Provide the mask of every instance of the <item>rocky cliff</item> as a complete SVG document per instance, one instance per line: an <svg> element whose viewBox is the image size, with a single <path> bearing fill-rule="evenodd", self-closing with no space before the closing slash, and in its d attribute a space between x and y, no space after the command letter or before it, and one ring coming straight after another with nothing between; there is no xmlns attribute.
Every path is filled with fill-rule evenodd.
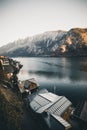
<svg viewBox="0 0 87 130"><path fill-rule="evenodd" d="M69 31L64 39L62 39L62 44L60 48L60 50L64 56L65 55L78 56L85 56L86 55L87 57L87 29L86 29L74 28L76 29L72 29Z"/></svg>

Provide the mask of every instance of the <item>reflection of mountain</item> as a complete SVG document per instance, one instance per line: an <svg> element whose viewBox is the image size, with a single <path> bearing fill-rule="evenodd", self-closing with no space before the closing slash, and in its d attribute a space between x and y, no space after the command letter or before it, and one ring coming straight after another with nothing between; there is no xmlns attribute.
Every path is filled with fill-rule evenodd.
<svg viewBox="0 0 87 130"><path fill-rule="evenodd" d="M66 63L65 67L66 65L65 69L68 69L68 73L67 71L69 79L72 81L78 81L80 84L83 80L84 82L84 84L87 80L87 73L85 72L83 71L85 70L82 70L85 64L86 66L87 62L86 57L84 59L83 57L81 58L75 57L77 58L71 58L67 60L66 59ZM67 68L67 61L69 64Z"/></svg>
<svg viewBox="0 0 87 130"><path fill-rule="evenodd" d="M48 78L49 76L51 78L58 77L58 74L56 72L48 71L41 71L43 70L39 71L41 70L37 70L35 71L29 71L29 74L33 74L41 76L44 76Z"/></svg>
<svg viewBox="0 0 87 130"><path fill-rule="evenodd" d="M75 28L68 31L54 31L46 32L42 34L31 37L27 37L27 38L15 41L12 43L7 44L7 45L0 48L0 55L2 54L10 56L87 56L87 29Z"/></svg>

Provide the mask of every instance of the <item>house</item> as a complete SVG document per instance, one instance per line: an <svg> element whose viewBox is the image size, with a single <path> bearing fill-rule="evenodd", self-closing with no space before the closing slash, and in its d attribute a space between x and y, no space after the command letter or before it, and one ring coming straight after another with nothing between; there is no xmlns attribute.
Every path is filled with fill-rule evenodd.
<svg viewBox="0 0 87 130"><path fill-rule="evenodd" d="M63 96L59 96L51 92L49 92L45 89L41 89L43 90L39 90L39 91L28 96L29 106L29 108L33 114L34 118L36 116L43 125L43 121L47 127L48 130L69 130L71 128L71 124L68 121L70 117L70 114L72 110L71 107L72 107L72 103L65 97ZM41 121L42 119L42 123Z"/></svg>
<svg viewBox="0 0 87 130"><path fill-rule="evenodd" d="M39 85L35 79L33 78L31 79L30 79L19 82L18 86L20 93L22 97L25 97L27 94L32 93L35 91L37 91L37 90L39 86Z"/></svg>

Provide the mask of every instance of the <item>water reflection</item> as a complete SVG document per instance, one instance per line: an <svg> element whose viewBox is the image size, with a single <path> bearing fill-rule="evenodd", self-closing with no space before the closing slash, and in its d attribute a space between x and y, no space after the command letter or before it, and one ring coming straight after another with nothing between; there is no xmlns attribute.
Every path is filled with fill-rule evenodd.
<svg viewBox="0 0 87 130"><path fill-rule="evenodd" d="M21 58L17 59L20 60L24 66L23 65L23 69L22 69L19 77L22 78L22 76L26 77L24 79L27 77L29 78L33 76L40 78L44 78L44 77L48 79L50 79L50 78L54 80L54 79L58 80L66 78L70 80L70 82L77 81L75 82L80 81L80 82L82 81L86 81L87 79L87 71L86 73L85 69L87 65L87 58L71 58L73 59L67 58Z"/></svg>
<svg viewBox="0 0 87 130"><path fill-rule="evenodd" d="M87 58L18 58L17 60L21 61L21 62L23 65L23 67L19 75L18 75L20 80L22 80L34 77L39 82L40 86L40 88L46 88L51 91L53 92L54 90L54 86L56 86L56 93L60 95L64 95L67 96L67 94L69 98L74 97L71 99L76 99L84 97L87 95L87 71L85 70L87 66ZM77 97L79 98L76 98Z"/></svg>

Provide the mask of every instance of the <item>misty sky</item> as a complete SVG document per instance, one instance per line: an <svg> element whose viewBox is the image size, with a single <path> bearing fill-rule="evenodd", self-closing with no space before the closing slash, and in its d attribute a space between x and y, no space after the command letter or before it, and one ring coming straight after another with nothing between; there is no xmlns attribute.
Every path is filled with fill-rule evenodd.
<svg viewBox="0 0 87 130"><path fill-rule="evenodd" d="M20 38L24 38L28 36L30 36L47 31L54 30L68 30L72 28L79 27L83 28L87 28L87 0L0 0L0 46L1 46L8 43L9 42L11 42Z"/></svg>

